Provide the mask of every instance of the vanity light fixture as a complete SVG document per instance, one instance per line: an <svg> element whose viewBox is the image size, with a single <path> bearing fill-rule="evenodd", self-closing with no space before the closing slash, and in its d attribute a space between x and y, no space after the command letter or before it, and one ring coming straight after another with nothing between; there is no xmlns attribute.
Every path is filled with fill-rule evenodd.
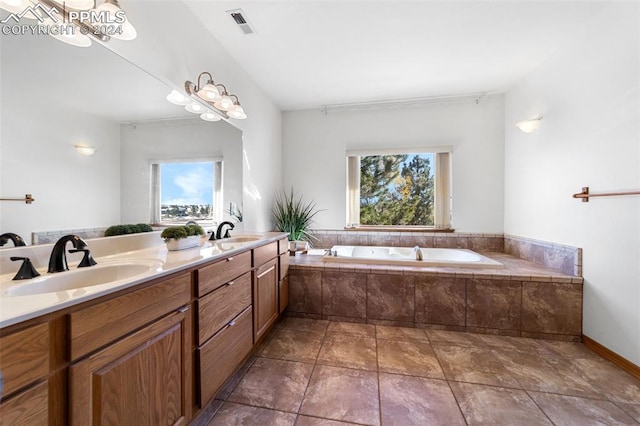
<svg viewBox="0 0 640 426"><path fill-rule="evenodd" d="M37 19L39 25L44 28L42 32L68 44L80 47L89 47L92 43L92 38L105 43L112 38L123 40L134 40L137 36L137 32L116 0L37 0L0 0L0 8L12 13L7 19L13 19L17 24L22 18Z"/></svg>
<svg viewBox="0 0 640 426"><path fill-rule="evenodd" d="M85 156L92 156L96 153L96 148L92 146L88 145L80 144L73 145L80 155Z"/></svg>
<svg viewBox="0 0 640 426"><path fill-rule="evenodd" d="M516 123L516 127L517 127L522 131L526 133L531 133L537 130L540 124L541 119L542 121L542 116L538 116L530 119L520 121L520 122Z"/></svg>
<svg viewBox="0 0 640 426"><path fill-rule="evenodd" d="M197 84L190 81L185 81L185 91L193 101L192 104L203 105L204 102L209 108L207 111L224 118L242 119L246 119L247 116L236 95L228 93L226 86L215 82L211 73L205 71L200 74L197 79ZM206 113L201 115L201 118L208 121L215 121L210 119L212 116Z"/></svg>
<svg viewBox="0 0 640 426"><path fill-rule="evenodd" d="M198 103L193 101L192 101L184 107L186 110L192 113L201 114L205 111L205 107Z"/></svg>

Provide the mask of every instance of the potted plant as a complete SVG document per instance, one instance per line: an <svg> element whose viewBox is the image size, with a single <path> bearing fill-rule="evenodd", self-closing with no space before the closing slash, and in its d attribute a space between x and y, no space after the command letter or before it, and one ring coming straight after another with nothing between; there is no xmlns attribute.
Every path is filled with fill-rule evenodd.
<svg viewBox="0 0 640 426"><path fill-rule="evenodd" d="M165 228L160 235L164 240L167 246L168 250L172 251L190 248L202 245L206 234L203 228L198 225L187 225L183 226L173 226Z"/></svg>
<svg viewBox="0 0 640 426"><path fill-rule="evenodd" d="M309 245L314 239L310 229L314 216L320 211L316 209L315 202L303 202L302 196L296 197L292 187L289 193L283 191L280 193L276 194L272 211L272 218L275 229L279 231L288 233L289 247L291 251L303 249L307 249Z"/></svg>

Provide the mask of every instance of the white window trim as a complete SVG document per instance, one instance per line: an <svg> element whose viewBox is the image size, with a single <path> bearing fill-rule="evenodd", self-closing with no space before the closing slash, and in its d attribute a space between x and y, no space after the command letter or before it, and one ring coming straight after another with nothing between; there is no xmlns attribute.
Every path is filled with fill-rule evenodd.
<svg viewBox="0 0 640 426"><path fill-rule="evenodd" d="M160 177L160 164L169 163L189 163L210 162L214 162L214 173L213 218L214 225L222 221L224 212L223 207L224 203L222 190L223 186L223 171L224 163L222 155L217 157L169 159L149 159L151 177L150 182L150 223L155 224L161 224L161 204L160 196L161 192Z"/></svg>
<svg viewBox="0 0 640 426"><path fill-rule="evenodd" d="M451 192L451 167L453 146L436 146L401 148L367 149L346 150L346 228L360 227L360 156L419 154L434 154L434 175L435 179L434 198L434 226L424 226L435 229L451 229L452 225L451 212L452 197ZM397 228L404 228L398 224Z"/></svg>

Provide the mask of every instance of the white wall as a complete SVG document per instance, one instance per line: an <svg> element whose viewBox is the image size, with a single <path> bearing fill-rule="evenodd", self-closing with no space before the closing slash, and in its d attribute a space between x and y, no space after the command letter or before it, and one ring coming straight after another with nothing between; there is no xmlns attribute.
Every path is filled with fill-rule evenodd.
<svg viewBox="0 0 640 426"><path fill-rule="evenodd" d="M223 206L227 206L230 201L241 205L243 193L242 182L243 175L242 164L242 143L240 130L222 121L211 123L199 120L195 121L174 121L139 124L134 126L122 125L122 160L121 164L122 180L121 202L123 207L122 216L123 223L144 223L149 222L151 177L149 160L178 159L190 159L223 157Z"/></svg>
<svg viewBox="0 0 640 426"><path fill-rule="evenodd" d="M122 5L132 23L136 26L138 37L134 42L111 40L107 47L177 89L183 89L185 80L195 80L200 72L209 71L233 93L238 96L249 117L245 120L232 120L233 124L243 131L244 164L243 168L245 192L243 198L245 229L259 231L271 230L270 215L273 195L281 183L281 112L230 55L223 48L182 1L169 0L165 1L122 1Z"/></svg>
<svg viewBox="0 0 640 426"><path fill-rule="evenodd" d="M574 44L560 52L506 93L505 154L505 232L522 236L583 247L584 303L583 333L640 366L640 201L638 196L593 199L587 204L570 197L584 186L589 186L592 192L620 191L640 188L639 63L639 10L636 2L613 2ZM540 113L544 114L539 130L529 136L514 128L515 122Z"/></svg>
<svg viewBox="0 0 640 426"><path fill-rule="evenodd" d="M283 188L292 188L306 199L315 199L318 208L327 210L317 215L314 227L322 229L342 229L346 223L346 180L345 157L347 149L407 147L423 147L452 144L453 204L453 226L457 231L499 233L503 231L504 98L500 95L486 97L477 104L473 99L406 107L370 110L330 112L326 115L318 110L284 112L283 131Z"/></svg>
<svg viewBox="0 0 640 426"><path fill-rule="evenodd" d="M56 102L46 98L46 91L41 91L36 84L15 84L21 79L19 67L5 67L3 63L2 86L2 109L0 139L1 152L0 161L0 197L21 197L30 192L36 200L31 206L21 202L0 202L0 232L16 232L30 244L31 232L107 226L120 222L120 125L71 108L58 105L54 108L48 108ZM92 157L81 157L72 145L87 142L97 148L97 154Z"/></svg>

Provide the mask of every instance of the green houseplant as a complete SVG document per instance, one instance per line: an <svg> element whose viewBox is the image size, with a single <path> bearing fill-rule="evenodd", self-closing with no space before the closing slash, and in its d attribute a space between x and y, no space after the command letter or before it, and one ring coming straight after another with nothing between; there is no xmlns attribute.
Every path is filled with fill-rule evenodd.
<svg viewBox="0 0 640 426"><path fill-rule="evenodd" d="M307 242L311 242L315 239L311 232L310 227L313 222L313 218L321 211L316 209L316 205L314 201L308 202L303 201L302 196L296 196L292 187L288 193L283 190L275 196L272 212L272 218L275 229L282 232L289 232L288 239L291 242L302 242L305 247Z"/></svg>
<svg viewBox="0 0 640 426"><path fill-rule="evenodd" d="M206 233L202 227L198 225L186 225L184 226L171 226L166 228L162 231L161 236L167 245L168 250L174 251L175 250L180 250L194 247L202 245L203 239L206 235Z"/></svg>

